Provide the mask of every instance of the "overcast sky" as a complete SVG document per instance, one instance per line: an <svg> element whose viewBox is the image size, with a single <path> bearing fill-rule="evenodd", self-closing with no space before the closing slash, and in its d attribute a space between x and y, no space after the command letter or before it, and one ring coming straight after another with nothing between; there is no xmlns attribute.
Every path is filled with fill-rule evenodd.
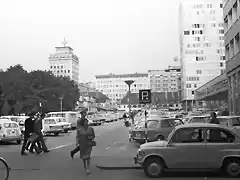
<svg viewBox="0 0 240 180"><path fill-rule="evenodd" d="M43 0L39 1L29 0L7 0L1 2L0 11L0 22L1 26L0 31L0 68L5 69L11 65L22 64L24 68L28 70L39 69L47 69L49 55L55 52L55 47L60 46L65 36L80 61L80 80L85 81L94 80L95 75L111 73L124 73L147 72L148 69L162 69L173 64L173 58L179 55L178 16L178 7L181 0L166 1L158 0Z"/></svg>

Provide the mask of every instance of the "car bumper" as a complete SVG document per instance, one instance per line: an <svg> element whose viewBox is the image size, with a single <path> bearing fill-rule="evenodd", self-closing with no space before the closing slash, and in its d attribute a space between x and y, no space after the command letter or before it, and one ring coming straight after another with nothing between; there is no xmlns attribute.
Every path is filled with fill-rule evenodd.
<svg viewBox="0 0 240 180"><path fill-rule="evenodd" d="M16 136L12 137L0 137L0 141L5 142L9 142L13 141L22 140L22 136Z"/></svg>
<svg viewBox="0 0 240 180"><path fill-rule="evenodd" d="M49 130L44 133L59 133L63 130L61 129L57 130Z"/></svg>
<svg viewBox="0 0 240 180"><path fill-rule="evenodd" d="M63 127L63 130L69 130L73 129L69 126L70 127Z"/></svg>
<svg viewBox="0 0 240 180"><path fill-rule="evenodd" d="M139 158L137 154L134 158L134 163L135 165L139 165L142 166L142 163Z"/></svg>

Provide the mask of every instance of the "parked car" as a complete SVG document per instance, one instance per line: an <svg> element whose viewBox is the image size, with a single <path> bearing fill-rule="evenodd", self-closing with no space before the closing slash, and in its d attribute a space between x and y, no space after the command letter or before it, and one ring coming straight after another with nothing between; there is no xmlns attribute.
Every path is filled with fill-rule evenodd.
<svg viewBox="0 0 240 180"><path fill-rule="evenodd" d="M134 159L135 163L143 167L145 174L149 177L157 177L163 175L164 169L173 170L196 170L213 169L211 170L220 169L226 172L229 176L236 177L240 175L240 137L232 131L227 128L217 124L201 123L188 123L183 125L177 126L173 129L166 141L162 141L152 142L141 145Z"/></svg>
<svg viewBox="0 0 240 180"><path fill-rule="evenodd" d="M63 131L62 124L60 124L57 122L55 117L51 117L47 118L44 118L42 121L43 127L42 131L43 135L54 134L56 136L58 136L60 132L62 132Z"/></svg>
<svg viewBox="0 0 240 180"><path fill-rule="evenodd" d="M240 116L218 116L217 119L219 120L220 124L220 125L225 126L229 129L230 129L239 135L240 135Z"/></svg>
<svg viewBox="0 0 240 180"><path fill-rule="evenodd" d="M187 123L205 123L209 122L209 121L211 117L210 115L204 115L200 116L191 116Z"/></svg>
<svg viewBox="0 0 240 180"><path fill-rule="evenodd" d="M56 120L57 124L61 125L62 129L62 132L66 133L70 130L72 129L71 124L72 123L66 122L68 121L64 118L55 117L54 119Z"/></svg>
<svg viewBox="0 0 240 180"><path fill-rule="evenodd" d="M91 115L87 115L86 117L89 121L89 125L98 126L96 125L101 125L102 123L99 117L94 115L95 114Z"/></svg>
<svg viewBox="0 0 240 180"><path fill-rule="evenodd" d="M147 140L150 141L155 141L162 140L166 139L174 127L178 125L184 124L181 119L171 118L164 118L158 117L155 117L147 119ZM142 126L137 126L138 128L133 129L132 133L133 139L134 140L139 143L144 143L146 138L145 131L145 123L141 123Z"/></svg>
<svg viewBox="0 0 240 180"><path fill-rule="evenodd" d="M97 118L99 119L101 123L104 123L106 119L106 118L105 114L96 114Z"/></svg>
<svg viewBox="0 0 240 180"><path fill-rule="evenodd" d="M17 144L21 144L22 138L22 136L20 128L17 122L12 121L8 119L2 119L4 118L0 119L0 141L5 142L9 142L16 141Z"/></svg>

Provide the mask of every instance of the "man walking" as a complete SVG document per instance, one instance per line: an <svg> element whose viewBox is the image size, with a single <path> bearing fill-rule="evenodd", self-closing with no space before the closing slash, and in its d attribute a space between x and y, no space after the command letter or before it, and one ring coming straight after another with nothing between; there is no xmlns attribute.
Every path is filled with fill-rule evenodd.
<svg viewBox="0 0 240 180"><path fill-rule="evenodd" d="M24 127L25 125L24 138L23 143L21 151L21 155L23 155L24 156L28 154L25 152L27 143L28 141L29 136L30 138L30 134L34 132L34 117L35 113L33 112L32 111L29 115L29 119L28 117L25 121ZM35 143L32 144L34 150L38 153L37 154L41 153L41 150L35 146Z"/></svg>
<svg viewBox="0 0 240 180"><path fill-rule="evenodd" d="M86 115L87 115L86 111L83 111L79 114L81 114L81 119L80 117L77 121L77 128L78 130L81 126L80 122L81 122L82 119L86 119ZM73 158L76 153L80 151L80 148L77 141L76 144L77 145L75 149L73 149L70 153L71 158Z"/></svg>
<svg viewBox="0 0 240 180"><path fill-rule="evenodd" d="M34 131L39 137L37 141L38 146L40 146L45 153L46 153L50 152L47 147L44 141L42 131L42 119L44 119L45 115L43 114L41 114L39 118L35 121L34 126Z"/></svg>

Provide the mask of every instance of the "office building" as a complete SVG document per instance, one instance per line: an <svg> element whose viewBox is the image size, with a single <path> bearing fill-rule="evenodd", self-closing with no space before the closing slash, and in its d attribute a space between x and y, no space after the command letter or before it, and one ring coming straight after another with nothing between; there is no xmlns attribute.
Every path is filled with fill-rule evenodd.
<svg viewBox="0 0 240 180"><path fill-rule="evenodd" d="M235 115L239 115L240 113L240 42L239 38L240 26L240 1L238 0L227 0L229 1L224 0L223 3L223 12L225 35L225 39L226 61L226 72L228 80L228 105L230 114Z"/></svg>
<svg viewBox="0 0 240 180"><path fill-rule="evenodd" d="M73 49L70 47L65 45L68 43L64 40L63 45L65 46L61 47L56 47L56 52L49 57L49 63L50 71L56 76L67 76L72 80L74 80L77 84L79 81L79 61L77 56L73 53Z"/></svg>
<svg viewBox="0 0 240 180"><path fill-rule="evenodd" d="M224 34L223 11L223 5L221 0L185 0L180 4L179 13L179 21L180 43L180 52L181 74L181 97L183 104L186 109L192 109L194 105L194 93L197 88L208 82L221 74L223 74L226 66L225 65Z"/></svg>
<svg viewBox="0 0 240 180"><path fill-rule="evenodd" d="M180 88L181 82L181 70L179 66L173 67L170 66L168 69L158 70L149 70L148 72L150 80L150 87L153 93L154 92L177 92L181 90L181 86Z"/></svg>
<svg viewBox="0 0 240 180"><path fill-rule="evenodd" d="M149 89L150 85L148 75L147 73L137 73L133 74L120 74L96 75L96 89L103 93L103 94L107 95L108 98L111 99L112 104L116 104L124 97L125 97L128 92L128 85L123 81L129 80L133 80L134 82L131 86L131 92L133 93L137 93L142 89Z"/></svg>

